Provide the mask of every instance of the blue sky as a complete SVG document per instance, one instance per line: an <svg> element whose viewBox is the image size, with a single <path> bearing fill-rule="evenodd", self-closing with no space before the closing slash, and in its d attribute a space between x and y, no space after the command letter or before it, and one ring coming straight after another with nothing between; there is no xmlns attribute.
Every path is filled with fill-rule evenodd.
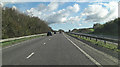
<svg viewBox="0 0 120 67"><path fill-rule="evenodd" d="M117 2L90 2L92 3L88 2L20 2L16 3L8 3L4 6L7 7L13 8L20 11L21 12L23 12L31 16L35 16L40 18L42 20L46 21L49 26L53 28L51 29L57 30L62 29L66 31L71 30L77 28L77 29L82 28L88 28L94 26L92 25L96 23L100 23L102 24L106 22L114 19L117 18L118 13L117 15L116 11L117 13Z"/></svg>

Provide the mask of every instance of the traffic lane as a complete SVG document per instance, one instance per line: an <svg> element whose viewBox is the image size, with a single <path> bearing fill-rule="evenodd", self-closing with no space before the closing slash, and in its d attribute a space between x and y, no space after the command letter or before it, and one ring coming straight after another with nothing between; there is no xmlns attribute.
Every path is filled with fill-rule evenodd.
<svg viewBox="0 0 120 67"><path fill-rule="evenodd" d="M73 44L68 41L63 35L64 34L57 34L53 37L50 37L53 39L49 40L50 39L46 40L43 40L47 43L43 46L39 48L37 46L35 52L35 53L32 57L28 59L24 62L21 64L26 65L96 65L92 62L82 53L75 47L74 48Z"/></svg>
<svg viewBox="0 0 120 67"><path fill-rule="evenodd" d="M92 48L86 44L78 40L67 35L65 35L69 38L80 47L91 56L101 64L104 65L117 65L118 63L117 58L110 58L112 57L105 54L104 52L104 55L102 51L102 53L100 52L98 52L98 49L97 51L93 49L95 48ZM116 59L116 60L115 61L115 59Z"/></svg>
<svg viewBox="0 0 120 67"><path fill-rule="evenodd" d="M8 48L2 50L2 61L3 65L19 65L22 61L23 63L23 59L28 55L36 49L33 48L38 47L39 47L43 44L42 43L43 40L49 38L45 36L45 37L36 38L34 39L23 42L15 46Z"/></svg>

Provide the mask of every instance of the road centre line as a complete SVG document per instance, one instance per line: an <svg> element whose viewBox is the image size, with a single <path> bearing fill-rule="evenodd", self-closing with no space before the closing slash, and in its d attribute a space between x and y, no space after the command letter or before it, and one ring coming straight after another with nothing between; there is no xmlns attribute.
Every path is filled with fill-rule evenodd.
<svg viewBox="0 0 120 67"><path fill-rule="evenodd" d="M65 37L66 38L76 47L85 55L94 63L99 67L103 67L104 66L100 66L102 65L94 59L88 54L78 46L72 41L67 37L66 37L64 33L63 34Z"/></svg>
<svg viewBox="0 0 120 67"><path fill-rule="evenodd" d="M46 44L45 42L44 45Z"/></svg>
<svg viewBox="0 0 120 67"><path fill-rule="evenodd" d="M25 57L28 59L34 55L34 52L32 52L29 56Z"/></svg>

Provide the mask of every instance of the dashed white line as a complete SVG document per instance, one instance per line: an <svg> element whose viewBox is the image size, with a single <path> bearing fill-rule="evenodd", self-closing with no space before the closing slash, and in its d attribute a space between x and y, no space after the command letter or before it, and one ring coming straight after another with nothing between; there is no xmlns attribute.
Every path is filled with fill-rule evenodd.
<svg viewBox="0 0 120 67"><path fill-rule="evenodd" d="M16 45L11 45L14 46Z"/></svg>
<svg viewBox="0 0 120 67"><path fill-rule="evenodd" d="M14 44L17 45L19 44Z"/></svg>
<svg viewBox="0 0 120 67"><path fill-rule="evenodd" d="M19 44L15 44L13 45L2 48L2 49L6 49L17 45Z"/></svg>
<svg viewBox="0 0 120 67"><path fill-rule="evenodd" d="M46 44L45 42L44 45Z"/></svg>
<svg viewBox="0 0 120 67"><path fill-rule="evenodd" d="M63 34L72 44L76 47L85 55L94 63L98 66L101 67L102 67L101 64L94 59L88 54L78 46L67 37Z"/></svg>
<svg viewBox="0 0 120 67"><path fill-rule="evenodd" d="M7 46L9 47L5 47L4 49L12 47L13 46Z"/></svg>
<svg viewBox="0 0 120 67"><path fill-rule="evenodd" d="M34 53L33 51L29 56L25 57L28 59L35 54Z"/></svg>

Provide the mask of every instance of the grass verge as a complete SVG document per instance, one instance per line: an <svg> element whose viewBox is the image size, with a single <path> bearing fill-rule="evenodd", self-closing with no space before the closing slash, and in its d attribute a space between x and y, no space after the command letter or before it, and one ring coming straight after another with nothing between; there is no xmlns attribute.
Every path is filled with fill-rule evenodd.
<svg viewBox="0 0 120 67"><path fill-rule="evenodd" d="M37 36L36 36L25 38L18 39L7 41L2 42L0 45L3 47L14 44L28 40L36 38L43 36L45 35L39 35Z"/></svg>
<svg viewBox="0 0 120 67"><path fill-rule="evenodd" d="M88 29L93 32L94 32L94 29Z"/></svg>
<svg viewBox="0 0 120 67"><path fill-rule="evenodd" d="M68 35L70 35L74 37L76 37L83 40L87 41L95 45L103 47L117 52L120 52L120 51L117 47L119 46L111 43L106 43L106 44L102 41L97 41L93 39L90 40L89 38L81 37L80 36L68 33Z"/></svg>

